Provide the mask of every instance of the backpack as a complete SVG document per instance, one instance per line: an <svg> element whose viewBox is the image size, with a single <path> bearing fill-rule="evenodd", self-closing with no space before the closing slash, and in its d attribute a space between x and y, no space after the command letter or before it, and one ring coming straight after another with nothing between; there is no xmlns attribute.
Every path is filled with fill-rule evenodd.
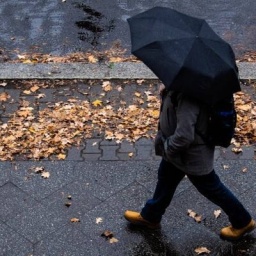
<svg viewBox="0 0 256 256"><path fill-rule="evenodd" d="M219 101L212 105L208 106L209 110L208 112L209 114L207 129L207 133L204 133L195 128L195 132L202 138L205 143L214 146L219 146L227 148L231 143L231 141L235 133L236 122L237 120L237 115L234 102L233 93L231 95ZM172 102L174 106L177 106L177 93L173 93L171 97Z"/></svg>

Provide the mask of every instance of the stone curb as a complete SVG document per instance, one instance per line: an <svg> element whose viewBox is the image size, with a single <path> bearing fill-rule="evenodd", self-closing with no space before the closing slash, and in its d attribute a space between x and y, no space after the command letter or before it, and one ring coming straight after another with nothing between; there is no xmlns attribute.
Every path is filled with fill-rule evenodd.
<svg viewBox="0 0 256 256"><path fill-rule="evenodd" d="M124 62L122 63L98 64L72 63L44 63L34 64L10 63L0 64L0 79L158 79L151 70L142 63ZM242 62L237 63L239 69L240 79L256 79L256 63Z"/></svg>

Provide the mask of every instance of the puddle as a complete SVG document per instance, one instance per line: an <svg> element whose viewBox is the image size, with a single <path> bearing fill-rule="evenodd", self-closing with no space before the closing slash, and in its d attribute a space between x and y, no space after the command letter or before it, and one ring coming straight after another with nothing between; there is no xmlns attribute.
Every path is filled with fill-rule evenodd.
<svg viewBox="0 0 256 256"><path fill-rule="evenodd" d="M79 30L78 35L79 40L84 41L90 44L94 47L98 46L100 43L99 41L101 37L105 34L109 33L115 29L116 23L115 19L109 19L101 13L98 11L92 8L88 5L80 3L75 3L75 7L83 11L85 16L82 20L76 21L75 23Z"/></svg>

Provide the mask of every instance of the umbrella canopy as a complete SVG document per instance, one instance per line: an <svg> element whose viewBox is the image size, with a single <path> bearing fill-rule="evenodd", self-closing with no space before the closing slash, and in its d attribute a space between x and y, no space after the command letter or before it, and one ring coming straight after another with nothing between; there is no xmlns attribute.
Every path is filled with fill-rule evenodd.
<svg viewBox="0 0 256 256"><path fill-rule="evenodd" d="M210 27L205 20L192 17L181 13L172 9L163 7L156 7L134 16L128 19L131 35L132 53L146 64L164 84L167 90L173 90L187 93L209 103L215 102L235 92L240 91L240 85L238 75L238 70L236 65L234 53L230 45L218 36Z"/></svg>

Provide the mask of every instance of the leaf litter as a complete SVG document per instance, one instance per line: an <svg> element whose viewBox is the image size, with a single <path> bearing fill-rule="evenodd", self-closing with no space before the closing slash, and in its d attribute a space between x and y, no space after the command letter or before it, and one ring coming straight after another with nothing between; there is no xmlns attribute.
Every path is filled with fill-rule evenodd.
<svg viewBox="0 0 256 256"><path fill-rule="evenodd" d="M92 137L95 133L104 135L104 138L108 140L115 140L118 144L124 140L134 142L143 137L153 139L156 133L159 114L160 103L156 86L159 82L149 82L142 80L135 81L123 81L117 85L111 81L102 81L101 90L93 100L81 100L70 96L67 101L55 102L39 111L30 102L23 100L19 109L11 115L7 122L0 124L0 135L2 139L0 142L0 160L11 160L15 158L15 155L20 154L29 159L40 159L49 157L55 155L58 160L64 160L67 155L67 149L73 146L78 146L85 140ZM243 145L249 145L255 143L256 139L256 104L250 96L242 91L234 95L237 112L237 125L235 137L232 142L235 146L232 152L241 153ZM25 90L29 90L36 98L43 94L40 91L41 88L50 88L51 84L49 81L29 81ZM125 94L124 85L132 83L137 83L137 88L144 87L146 88L134 92L134 96L120 99L117 95L116 99L106 97L110 93ZM3 102L10 100L10 95L4 92L0 96ZM85 91L85 97L88 97L89 92ZM60 86L65 82L59 81ZM128 155L132 158L132 152Z"/></svg>

